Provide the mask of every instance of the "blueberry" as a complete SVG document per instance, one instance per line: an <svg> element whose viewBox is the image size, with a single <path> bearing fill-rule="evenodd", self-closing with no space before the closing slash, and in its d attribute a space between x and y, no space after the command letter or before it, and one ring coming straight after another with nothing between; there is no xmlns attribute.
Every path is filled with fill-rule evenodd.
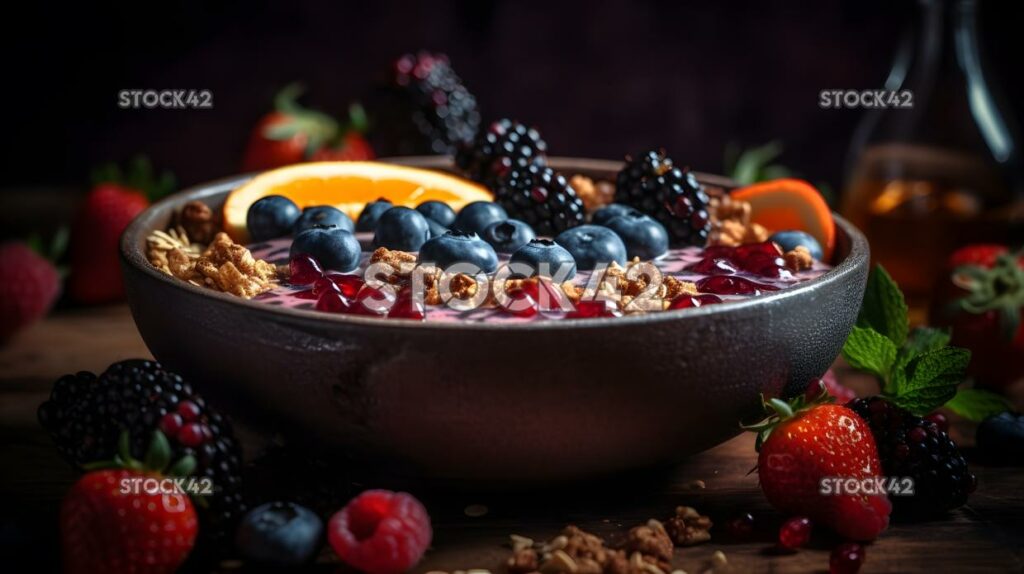
<svg viewBox="0 0 1024 574"><path fill-rule="evenodd" d="M555 238L555 242L567 250L574 258L579 269L586 270L592 270L600 264L609 264L614 261L624 266L627 258L626 248L621 238L613 231L605 227L588 224L565 230Z"/></svg>
<svg viewBox="0 0 1024 574"><path fill-rule="evenodd" d="M633 207L623 204L614 203L604 206L592 214L592 223L600 225L604 225L609 220L622 215L626 215L634 213L641 213Z"/></svg>
<svg viewBox="0 0 1024 574"><path fill-rule="evenodd" d="M299 565L307 563L319 550L324 525L315 513L304 507L288 502L270 502L254 508L244 517L236 532L236 546L244 558L259 563L281 565Z"/></svg>
<svg viewBox="0 0 1024 574"><path fill-rule="evenodd" d="M498 253L513 253L536 237L532 228L524 222L513 219L503 221L493 222L482 232L482 238L492 246Z"/></svg>
<svg viewBox="0 0 1024 574"><path fill-rule="evenodd" d="M493 202L481 201L477 201L466 205L459 213L455 221L450 227L469 233L482 234L488 225L496 221L500 221L508 219L506 211L499 205Z"/></svg>
<svg viewBox="0 0 1024 574"><path fill-rule="evenodd" d="M453 230L441 236L428 240L420 249L418 263L431 263L443 269L447 268L456 263L470 263L480 268L483 272L490 273L496 271L498 262L497 256L493 248L475 234L457 230Z"/></svg>
<svg viewBox="0 0 1024 574"><path fill-rule="evenodd" d="M430 236L430 231L427 219L418 212L408 207L397 206L389 209L382 214L378 221L373 241L374 247L384 247L395 250L411 252L418 251L423 244Z"/></svg>
<svg viewBox="0 0 1024 574"><path fill-rule="evenodd" d="M1008 412L1004 412L999 414L990 416L983 420L977 430L976 439L977 447L986 462L1002 464L1020 465L1024 464L1024 415Z"/></svg>
<svg viewBox="0 0 1024 574"><path fill-rule="evenodd" d="M324 269L329 269L341 272L348 272L354 270L358 265L361 253L361 247L359 242L353 234L343 229L335 227L316 227L302 232L296 235L291 245L290 256L305 253L316 259Z"/></svg>
<svg viewBox="0 0 1024 574"><path fill-rule="evenodd" d="M662 255L668 251L669 241L667 231L658 221L642 213L635 212L618 216L606 221L603 225L616 233L626 246L628 258L638 257L642 260L650 260Z"/></svg>
<svg viewBox="0 0 1024 574"><path fill-rule="evenodd" d="M354 224L348 215L333 206L321 205L323 206L313 206L305 208L293 227L293 233L298 233L314 227L316 225L334 226L352 232L354 231Z"/></svg>
<svg viewBox="0 0 1024 574"><path fill-rule="evenodd" d="M252 241L265 241L290 234L294 224L301 214L299 207L292 201L285 197L277 195L271 195L259 199L250 206L247 213L247 227Z"/></svg>
<svg viewBox="0 0 1024 574"><path fill-rule="evenodd" d="M451 227L456 218L456 213L449 205L443 202L435 200L429 200L418 205L416 209L425 217L436 222L445 227Z"/></svg>
<svg viewBox="0 0 1024 574"><path fill-rule="evenodd" d="M824 257L822 248L819 242L813 236L803 231L795 230L775 232L768 240L775 242L782 248L785 253L801 245L807 248L814 259L820 261Z"/></svg>
<svg viewBox="0 0 1024 574"><path fill-rule="evenodd" d="M565 268L570 269L564 279L569 279L575 276L577 268L575 259L570 252L550 239L533 239L513 253L509 260L509 264L518 263L529 265L534 271L534 275L542 275L547 276L558 275L560 269Z"/></svg>
<svg viewBox="0 0 1024 574"><path fill-rule="evenodd" d="M425 218L427 222L431 239L445 234L449 230L446 227L434 220L429 218Z"/></svg>
<svg viewBox="0 0 1024 574"><path fill-rule="evenodd" d="M356 231L361 232L375 232L380 216L394 205L389 200L383 199L379 199L376 201L366 204L359 216L356 223Z"/></svg>

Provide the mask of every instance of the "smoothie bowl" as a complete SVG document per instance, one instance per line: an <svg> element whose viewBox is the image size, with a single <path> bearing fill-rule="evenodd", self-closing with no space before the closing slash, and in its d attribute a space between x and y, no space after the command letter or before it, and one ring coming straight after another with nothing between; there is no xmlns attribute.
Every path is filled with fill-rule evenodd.
<svg viewBox="0 0 1024 574"><path fill-rule="evenodd" d="M740 239L742 233L765 234L750 223L750 203L728 200L729 182L720 177L684 173L698 194L676 190L707 222L691 216L681 228L675 220L645 216L645 197L628 195L631 181L642 196L650 186L640 173L630 181L622 162L548 158L545 166L567 175L539 184L510 189L488 181L503 214L487 221L489 209L463 205L492 198L482 185L448 203L461 212L420 218L410 209L371 222L365 204L337 206L352 217L336 226L311 224L312 235L336 233L338 227L356 227L326 241L344 256L309 257L301 234L272 233L279 210L253 226L252 200L267 196L268 174L225 179L181 192L151 207L132 223L122 239L123 268L132 312L144 340L158 360L200 385L248 425L272 435L372 461L402 474L449 479L531 483L592 477L677 461L738 434L740 421L758 413L760 397L798 394L833 362L855 321L866 281L869 255L864 237L841 218L811 247L786 245L789 237ZM252 274L235 293L199 270L216 250L242 255ZM539 253L528 264L568 251L571 273L510 273L498 279L508 262L522 262L524 245ZM206 230L202 249L180 235L183 210L196 209L198 201L223 220ZM441 173L457 171L448 158L403 158L393 162ZM481 269L467 274L436 269L462 248ZM727 223L728 211L737 212L746 226L739 235ZM529 220L528 230L501 225L504 216ZM619 213L597 211L613 199L630 204ZM779 211L770 189L762 209ZM411 246L408 237L419 233L420 219L430 226ZM249 229L238 225L238 211L249 214ZM414 193L394 203L419 204ZM567 188L582 188L566 200Z"/></svg>

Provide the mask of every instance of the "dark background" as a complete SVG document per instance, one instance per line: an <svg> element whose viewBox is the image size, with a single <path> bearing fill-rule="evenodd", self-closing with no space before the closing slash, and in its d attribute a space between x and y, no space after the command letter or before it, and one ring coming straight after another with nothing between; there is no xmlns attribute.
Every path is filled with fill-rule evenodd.
<svg viewBox="0 0 1024 574"><path fill-rule="evenodd" d="M25 15L9 19L3 47L7 141L2 189L23 189L40 185L84 186L91 166L145 152L157 166L171 168L185 186L237 172L247 133L280 87L296 79L308 85L307 104L340 114L351 100L364 98L397 55L420 47L447 53L489 120L506 115L540 127L553 154L614 158L649 147L665 147L677 162L705 171L720 171L726 143L754 146L776 139L786 144L782 162L810 179L840 185L844 157L859 110L819 110L818 91L825 88L881 88L912 2L908 1L732 2L583 1L514 2L510 0L313 2L195 0L186 2L77 4L61 7L40 3L19 4ZM981 2L981 33L991 68L1019 118L1024 100L1022 2ZM188 88L213 90L214 110L120 110L116 104L117 91L127 88Z"/></svg>

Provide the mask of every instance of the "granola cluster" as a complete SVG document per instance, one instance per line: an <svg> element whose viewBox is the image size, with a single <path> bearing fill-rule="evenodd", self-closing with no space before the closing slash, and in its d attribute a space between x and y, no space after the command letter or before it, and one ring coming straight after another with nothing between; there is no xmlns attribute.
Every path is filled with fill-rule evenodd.
<svg viewBox="0 0 1024 574"><path fill-rule="evenodd" d="M592 178L577 174L570 179L570 185L576 192L582 201L587 212L592 212L604 206L614 202L615 188L614 183L602 180L595 182Z"/></svg>
<svg viewBox="0 0 1024 574"><path fill-rule="evenodd" d="M758 243L766 241L769 236L768 230L759 224L751 222L751 205L747 202L734 200L728 194L711 198L709 205L709 213L712 223L712 227L709 234L708 245L736 246L749 243Z"/></svg>
<svg viewBox="0 0 1024 574"><path fill-rule="evenodd" d="M245 298L250 298L273 288L277 274L277 268L268 262L256 259L246 247L231 240L226 233L218 232L205 249L189 240L188 234L179 227L166 232L155 231L147 239L147 255L151 264L165 273L198 286L206 287Z"/></svg>
<svg viewBox="0 0 1024 574"><path fill-rule="evenodd" d="M589 286L581 290L574 289L566 294L574 302L599 298L614 301L623 312L630 314L666 310L673 299L683 294L698 294L697 285L661 273L653 263L642 261L638 258L634 258L624 267L613 262L605 271L596 288Z"/></svg>
<svg viewBox="0 0 1024 574"><path fill-rule="evenodd" d="M549 541L537 543L531 539L516 535L511 536L513 553L506 562L507 572L511 574L552 574L565 573L588 574L664 574L680 572L672 570L673 552L676 544L673 539L678 528L678 520L689 520L691 530L704 532L706 536L690 536L693 540L678 544L692 545L709 540L710 520L693 511L697 518L693 518L688 511L685 518L680 515L681 507L667 525L653 518L642 525L630 529L624 542L616 547L610 546L601 538L572 525L568 526L557 536Z"/></svg>
<svg viewBox="0 0 1024 574"><path fill-rule="evenodd" d="M712 522L709 517L702 515L692 507L681 506L676 509L675 516L671 517L665 524L668 535L677 546L691 546L706 542L711 539L710 530L712 526Z"/></svg>
<svg viewBox="0 0 1024 574"><path fill-rule="evenodd" d="M813 264L813 258L807 247L800 245L782 255L785 262L786 267L793 271L803 271L811 268Z"/></svg>
<svg viewBox="0 0 1024 574"><path fill-rule="evenodd" d="M210 243L221 229L221 223L219 218L211 208L201 201L190 201L184 205L177 217L177 226L184 230L188 237L194 242L204 244Z"/></svg>

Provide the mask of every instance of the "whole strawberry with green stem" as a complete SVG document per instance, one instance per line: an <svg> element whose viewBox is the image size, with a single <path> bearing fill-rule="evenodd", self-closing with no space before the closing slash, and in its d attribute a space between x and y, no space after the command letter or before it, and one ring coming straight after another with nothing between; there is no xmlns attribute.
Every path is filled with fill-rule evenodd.
<svg viewBox="0 0 1024 574"><path fill-rule="evenodd" d="M762 490L770 503L782 512L810 517L815 523L828 527L844 538L860 541L874 540L887 526L892 506L884 492L870 495L823 491L823 480L874 479L881 476L882 468L870 429L854 412L843 406L832 404L830 396L821 385L811 398L801 396L787 402L775 397L764 402L765 409L770 413L764 421L744 428L758 433L757 447L759 452L757 469Z"/></svg>
<svg viewBox="0 0 1024 574"><path fill-rule="evenodd" d="M77 303L96 304L115 302L124 298L124 288L120 265L119 244L121 235L132 220L155 200L171 192L175 185L173 175L165 171L159 175L155 174L149 160L140 156L131 161L127 170L122 170L115 164L105 165L94 172L92 188L77 212L71 229L70 258L70 272L66 291Z"/></svg>
<svg viewBox="0 0 1024 574"><path fill-rule="evenodd" d="M1004 245L976 244L959 249L951 255L948 264L949 274L937 290L940 294L932 308L931 319L935 324L951 328L953 344L970 350L974 357L967 370L967 374L975 378L979 385L997 389L1003 389L1018 380L1024 379L1024 307L1024 253L1013 253Z"/></svg>
<svg viewBox="0 0 1024 574"><path fill-rule="evenodd" d="M184 457L168 470L170 450L166 437L158 431L154 435L144 462L131 457L127 431L121 437L121 452L113 461L98 463L71 487L61 504L60 519L62 559L65 572L73 574L170 574L179 568L191 552L197 533L198 523L194 508L188 495L166 483L160 490L142 481L189 474L196 461L190 457Z"/></svg>

